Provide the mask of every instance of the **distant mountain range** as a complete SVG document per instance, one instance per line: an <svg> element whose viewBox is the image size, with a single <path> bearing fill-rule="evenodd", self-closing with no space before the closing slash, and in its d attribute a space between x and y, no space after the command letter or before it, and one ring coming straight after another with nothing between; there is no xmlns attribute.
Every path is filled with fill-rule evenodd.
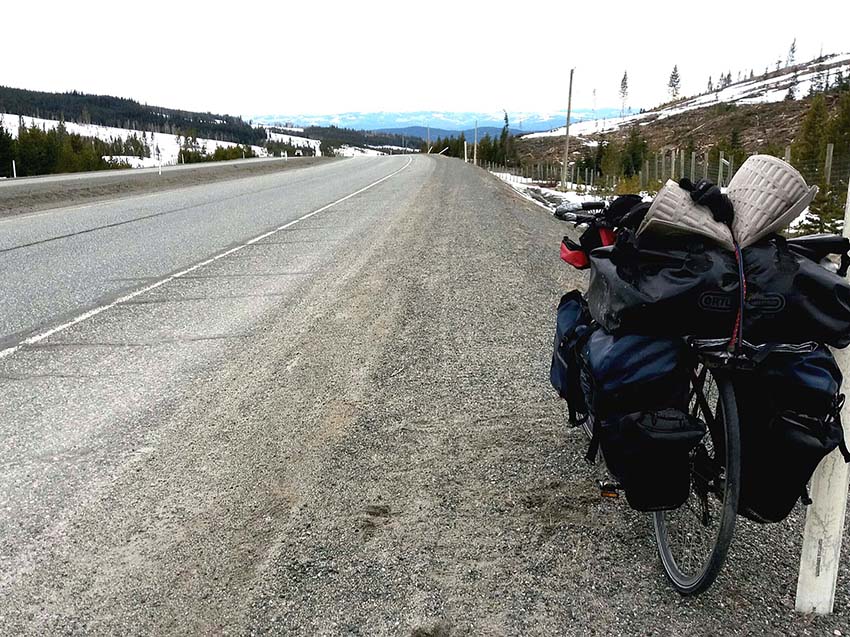
<svg viewBox="0 0 850 637"><path fill-rule="evenodd" d="M335 126L353 129L389 132L414 136L424 139L430 125L432 138L459 135L462 130L469 139L474 133L474 127L477 119L480 137L489 132L491 136L500 132L504 124L504 113L500 111L486 113L473 112L417 111L413 112L353 112L325 115L298 114L260 115L252 118L252 122L270 125L284 125L288 123L297 126ZM565 110L548 113L530 112L508 112L510 127L513 133L544 131L558 127L566 120ZM619 109L607 108L598 110L582 109L573 110L572 121L608 118L619 115Z"/></svg>

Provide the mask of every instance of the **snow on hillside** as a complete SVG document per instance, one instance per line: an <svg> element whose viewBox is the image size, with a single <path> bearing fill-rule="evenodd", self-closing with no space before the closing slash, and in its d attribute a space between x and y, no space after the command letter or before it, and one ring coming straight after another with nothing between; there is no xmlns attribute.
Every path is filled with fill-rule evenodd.
<svg viewBox="0 0 850 637"><path fill-rule="evenodd" d="M344 157L367 156L372 156L385 155L386 153L370 148L355 147L344 145L337 149L336 150L336 155Z"/></svg>
<svg viewBox="0 0 850 637"><path fill-rule="evenodd" d="M824 68L828 68L830 79L840 70L846 78L850 73L850 54L845 53L826 57L820 60L794 66L773 74L766 78L762 76L733 83L724 89L683 100L669 106L637 114L601 120L590 120L570 123L570 135L580 136L613 131L625 126L663 119L689 111L720 103L753 104L777 102L784 100L791 85L795 83L797 96L807 96L815 78ZM564 136L565 126L551 131L527 134L524 139Z"/></svg>
<svg viewBox="0 0 850 637"><path fill-rule="evenodd" d="M65 126L68 132L104 140L115 139L126 139L133 134L147 142L151 150L152 160L156 165L156 151L159 150L163 165L177 164L180 147L180 142L177 135L95 125L87 125L65 122ZM19 116L15 114L0 113L0 124L14 137L18 136ZM222 141L199 138L197 141L201 149L211 154L218 147L228 148L241 145L233 142ZM21 118L25 127L35 126L47 130L56 128L60 122L55 120L49 120L27 116ZM268 156L266 149L259 146L250 146L258 156L263 157ZM141 163L141 165L150 165L150 161Z"/></svg>
<svg viewBox="0 0 850 637"><path fill-rule="evenodd" d="M301 136L281 133L268 130L267 132L269 140L289 144L298 148L303 148L307 147L312 149L316 155L321 155L320 149L321 141ZM303 128L298 131L303 133ZM286 129L290 131L295 129Z"/></svg>
<svg viewBox="0 0 850 637"><path fill-rule="evenodd" d="M368 145L365 147L372 149L380 151L388 151L397 153L400 152L404 152L408 153L413 152L419 152L419 150L401 146L391 145Z"/></svg>

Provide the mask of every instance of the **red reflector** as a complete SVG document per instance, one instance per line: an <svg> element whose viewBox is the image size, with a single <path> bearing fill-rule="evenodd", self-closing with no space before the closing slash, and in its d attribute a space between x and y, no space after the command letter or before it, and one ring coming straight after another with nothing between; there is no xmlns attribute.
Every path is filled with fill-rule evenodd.
<svg viewBox="0 0 850 637"><path fill-rule="evenodd" d="M580 269L588 267L589 263L589 260L586 254L580 250L571 250L562 242L560 249L560 255L561 259L576 268Z"/></svg>
<svg viewBox="0 0 850 637"><path fill-rule="evenodd" d="M599 234L602 245L605 246L613 245L615 243L616 239L614 232L612 230L605 228L599 228Z"/></svg>

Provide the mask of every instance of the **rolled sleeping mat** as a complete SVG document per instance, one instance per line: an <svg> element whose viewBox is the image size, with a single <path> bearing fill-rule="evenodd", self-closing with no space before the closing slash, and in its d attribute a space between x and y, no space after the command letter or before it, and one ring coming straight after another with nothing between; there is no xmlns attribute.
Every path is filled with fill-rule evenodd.
<svg viewBox="0 0 850 637"><path fill-rule="evenodd" d="M735 213L732 225L733 234L742 248L752 245L767 235L779 232L785 228L807 208L818 192L817 186L809 187L798 171L785 161L769 155L753 155L746 160L732 178L727 189L727 194L733 205Z"/></svg>
<svg viewBox="0 0 850 637"><path fill-rule="evenodd" d="M695 203L691 197L690 192L682 188L674 180L668 180L656 196L637 232L638 236L645 233L668 236L683 234L699 235L716 243L729 250L734 250L733 236L728 226L714 219L711 211L708 207Z"/></svg>

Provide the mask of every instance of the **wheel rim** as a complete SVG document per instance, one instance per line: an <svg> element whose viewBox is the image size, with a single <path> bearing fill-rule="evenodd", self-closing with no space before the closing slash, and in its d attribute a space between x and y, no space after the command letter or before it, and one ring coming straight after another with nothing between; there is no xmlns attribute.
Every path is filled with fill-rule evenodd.
<svg viewBox="0 0 850 637"><path fill-rule="evenodd" d="M737 475L731 482L727 480L726 467L730 466L725 439L727 419L719 385L714 375L704 367L696 371L692 387L689 412L708 424L706 435L691 455L691 482L689 496L684 505L676 510L655 512L654 524L659 553L665 571L680 592L690 593L705 589L713 580L722 564L734 526L737 503Z"/></svg>

